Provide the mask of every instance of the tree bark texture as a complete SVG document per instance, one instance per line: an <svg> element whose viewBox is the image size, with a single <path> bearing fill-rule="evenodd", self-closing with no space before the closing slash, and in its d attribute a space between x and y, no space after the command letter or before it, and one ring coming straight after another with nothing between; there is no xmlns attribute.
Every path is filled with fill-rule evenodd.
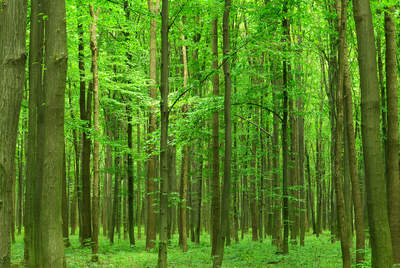
<svg viewBox="0 0 400 268"><path fill-rule="evenodd" d="M61 0L55 1L31 1L30 77L30 91L29 138L27 168L27 183L29 190L26 194L26 204L29 204L27 208L32 210L28 216L25 240L26 244L25 257L27 267L43 268L48 267L65 267L64 246L62 235L61 192L63 171L64 133L64 97L67 68L67 52L65 14L65 2Z"/></svg>
<svg viewBox="0 0 400 268"><path fill-rule="evenodd" d="M6 268L10 267L11 257L11 244L10 240L11 228L12 188L14 164L14 159L17 137L18 122L25 81L25 73L26 49L25 44L27 5L27 0L16 0L12 1L3 1L0 5L0 115L1 113L0 122L0 268Z"/></svg>
<svg viewBox="0 0 400 268"><path fill-rule="evenodd" d="M385 175L380 134L380 107L379 90L377 74L376 52L370 4L370 0L355 0L353 3L354 18L356 26L358 49L358 54L361 89L361 107L362 121L361 125L366 179L368 215L368 220L370 231L372 254L372 267L377 268L384 268L392 266L392 249L387 206L387 194L385 182Z"/></svg>

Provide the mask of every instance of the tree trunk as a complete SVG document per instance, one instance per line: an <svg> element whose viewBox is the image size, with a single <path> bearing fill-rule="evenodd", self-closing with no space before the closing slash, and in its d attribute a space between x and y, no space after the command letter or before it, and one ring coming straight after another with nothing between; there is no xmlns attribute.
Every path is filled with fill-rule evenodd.
<svg viewBox="0 0 400 268"><path fill-rule="evenodd" d="M396 32L396 28L394 18L395 7L393 6L385 10L385 26L386 48L386 79L387 101L387 157L386 161L387 175L388 207L390 231L392 241L393 263L396 264L400 264L400 195L398 194L400 191L399 168L399 158L398 154L399 146L399 134L398 111L397 73Z"/></svg>
<svg viewBox="0 0 400 268"><path fill-rule="evenodd" d="M189 149L186 144L183 149L182 156L181 167L181 171L180 194L180 199L181 201L178 206L179 210L179 224L180 228L179 233L179 244L184 252L188 251L187 250L187 217L186 213L187 205L188 193L187 195L188 189L187 190L188 183L189 153ZM186 113L185 109L183 112Z"/></svg>
<svg viewBox="0 0 400 268"><path fill-rule="evenodd" d="M62 184L62 225L63 223L62 228L64 242L64 246L67 247L71 246L69 239L69 235L68 214L68 199L67 192L66 171L66 167L65 146L64 144L63 163Z"/></svg>
<svg viewBox="0 0 400 268"><path fill-rule="evenodd" d="M70 217L71 235L75 235L75 231L78 226L79 215L78 202L79 204L80 195L79 176L80 178L79 171L80 155L78 143L79 143L76 129L72 129L73 142L74 154L75 152L74 171L75 179L74 186L74 190L71 204L70 209ZM75 116L73 112L72 106L71 93L71 89L70 87L68 94L68 98L71 117L71 119L75 120Z"/></svg>
<svg viewBox="0 0 400 268"><path fill-rule="evenodd" d="M25 258L27 267L65 267L64 248L62 234L61 198L64 143L64 95L67 70L67 50L65 16L65 1L32 1L31 6L30 77L30 87L29 140L27 166L27 185L29 189L26 196L26 204L30 204L26 208L30 210L26 227L26 244ZM46 14L46 22L44 26L43 15ZM42 64L34 64L38 62Z"/></svg>
<svg viewBox="0 0 400 268"><path fill-rule="evenodd" d="M289 119L290 127L290 166L289 170L290 178L290 186L293 188L290 192L294 200L291 200L289 204L290 208L290 222L291 220L290 229L290 239L292 244L297 244L297 238L299 231L299 205L298 201L299 197L298 192L298 154L297 119L295 115L294 102L293 98L289 102L289 111L290 115Z"/></svg>
<svg viewBox="0 0 400 268"><path fill-rule="evenodd" d="M142 198L141 185L141 177L142 179L141 172L141 162L139 159L137 162L137 218L136 216L137 222L137 235L138 239L141 239L141 232L142 216L141 204L143 201L141 202ZM138 108L137 114L138 122L136 128L137 126L137 153L140 157L141 153L141 133L140 129L141 127L139 122L140 116L140 111Z"/></svg>
<svg viewBox="0 0 400 268"><path fill-rule="evenodd" d="M353 106L351 85L348 61L348 54L347 43L344 36L342 36L344 44L343 67L344 69L343 94L345 114L346 133L348 142L347 150L348 150L348 161L350 172L352 195L354 211L356 238L356 263L362 263L364 259L365 242L365 238L363 214L362 202L361 198L359 177L357 163L355 143L355 135L353 121ZM341 30L345 31L345 28Z"/></svg>
<svg viewBox="0 0 400 268"><path fill-rule="evenodd" d="M219 167L220 169L219 160L219 124L218 111L214 111L212 115L212 166L211 189L212 193L211 202L211 223L212 231L211 238L212 244L211 242L212 250L211 255L214 256L216 255L218 236L220 231L220 216L221 212L220 205L220 190ZM217 70L218 66L218 15L213 15L215 16L212 22L212 44L213 60L212 69L216 72L212 79L213 89L213 96L218 98L219 94L219 75Z"/></svg>
<svg viewBox="0 0 400 268"><path fill-rule="evenodd" d="M372 267L383 268L392 266L392 250L387 205L387 194L385 184L385 176L381 142L380 135L380 111L379 90L377 74L376 53L374 38L374 32L370 4L370 0L354 0L353 5L354 19L356 26L361 89L362 136L363 142L364 159L368 202L368 219L371 237L372 259Z"/></svg>
<svg viewBox="0 0 400 268"><path fill-rule="evenodd" d="M119 200L120 185L121 175L119 170L120 168L120 161L121 163L119 152L116 152L116 154L114 160L114 192L113 199L112 214L110 228L109 232L109 236L111 244L115 243L114 242L115 229L117 228L118 230L118 216L120 208L120 198ZM118 140L118 133L115 133L114 140Z"/></svg>
<svg viewBox="0 0 400 268"><path fill-rule="evenodd" d="M342 183L343 179L343 135L343 96L344 74L344 62L346 25L347 15L347 5L345 0L336 0L336 11L338 15L339 45L339 53L338 57L339 63L338 86L336 92L336 106L335 151L333 177L333 181L335 185L335 190L337 209L338 224L341 244L343 267L351 268L350 242L347 217Z"/></svg>
<svg viewBox="0 0 400 268"><path fill-rule="evenodd" d="M95 134L93 153L93 186L92 209L92 251L93 255L92 260L96 262L98 261L98 255L97 257L99 246L98 238L99 232L99 175L100 153L100 147L98 139L98 135L100 135L99 118L100 103L99 102L99 90L98 67L98 59L97 30L97 25L98 17L100 12L100 8L97 9L96 14L92 4L90 6L90 14L93 19L93 21L90 26L90 46L92 54L92 65L91 69L93 77L93 100L94 98L93 107L93 123Z"/></svg>
<svg viewBox="0 0 400 268"><path fill-rule="evenodd" d="M168 158L167 154L168 146L168 130L169 108L168 104L169 84L169 42L168 38L169 24L168 26L169 21L168 17L169 13L168 0L162 0L162 10L161 15L162 19L161 36L162 45L161 50L161 87L160 85L161 101L160 109L161 117L161 127L160 150L160 170L161 168L160 177L160 232L159 243L158 264L158 268L167 268L167 255L168 233L168 177Z"/></svg>
<svg viewBox="0 0 400 268"><path fill-rule="evenodd" d="M257 152L257 144L258 136L257 134L253 134L252 140L251 153L252 156L250 162L251 173L250 180L250 190L249 194L250 200L251 225L252 233L252 241L257 241L258 239L258 216L259 218L258 212L256 198L257 200L257 191L256 187L257 181L257 175L256 171L257 169L256 164ZM258 113L258 109L256 108L254 112L255 115L259 114ZM256 123L259 120L255 119ZM253 132L257 133L257 131Z"/></svg>
<svg viewBox="0 0 400 268"><path fill-rule="evenodd" d="M217 248L215 257L213 260L213 267L221 267L223 261L225 241L229 235L229 217L231 202L231 176L232 142L232 131L231 108L231 77L230 62L228 58L230 51L230 18L231 0L225 0L225 6L223 18L223 53L225 60L223 64L225 86L224 107L225 131L225 146L224 169L224 174L223 189L221 203L221 210L220 223L221 230L219 234Z"/></svg>
<svg viewBox="0 0 400 268"><path fill-rule="evenodd" d="M283 200L282 212L283 216L283 253L288 255L289 251L289 247L288 243L289 237L289 222L288 185L289 181L288 174L288 156L289 158L288 149L288 140L287 142L288 134L287 135L288 128L288 100L288 61L286 57L283 62L283 104L282 137L282 154L283 162L282 166L283 172L282 170ZM289 47L290 27L288 19L285 17L282 22L282 26L284 30L286 44L285 45L287 49ZM287 2L285 1L283 9L286 16L288 11Z"/></svg>
<svg viewBox="0 0 400 268"><path fill-rule="evenodd" d="M83 29L82 22L78 21L79 42L78 49L78 56L80 76L80 118L85 124L82 135L81 165L80 171L81 179L81 209L80 213L81 219L80 233L81 245L85 246L89 246L92 238L91 221L91 201L90 192L91 188L90 181L90 155L91 141L88 133L91 126L91 116L92 92L91 88L86 89L85 74L84 52L83 33Z"/></svg>
<svg viewBox="0 0 400 268"><path fill-rule="evenodd" d="M150 156L147 162L147 187L146 191L147 197L147 207L146 242L146 250L149 250L155 247L156 233L156 225L155 204L156 195L154 194L156 191L156 183L155 179L157 176L156 167L157 157L152 153L155 149L154 144L149 144L148 147L147 152ZM149 11L153 14L150 24L150 67L150 96L153 100L157 98L157 90L156 88L157 82L157 21L156 17L159 11L159 0L154 1L152 0L148 0ZM155 131L157 126L156 117L156 107L152 105L150 108L148 134L151 135Z"/></svg>
<svg viewBox="0 0 400 268"><path fill-rule="evenodd" d="M11 248L10 239L11 229L12 187L13 178L14 160L17 138L18 122L25 81L25 70L26 50L25 46L26 28L27 1L23 0L15 0L4 3L0 9L0 95L0 202L0 268L6 268L10 267L11 257Z"/></svg>
<svg viewBox="0 0 400 268"><path fill-rule="evenodd" d="M279 138L279 125L280 119L278 115L279 107L279 101L278 97L279 91L278 87L279 83L275 80L273 80L272 83L275 89L273 93L273 104L274 108L273 119L273 125L272 148L272 170L274 171L272 175L272 188L274 193L273 218L273 223L272 244L276 246L278 251L282 251L282 234L281 230L282 226L281 215L282 210L281 207L281 200L279 197L281 194L279 173L277 172L279 169L280 163L279 155L280 151ZM278 70L276 66L272 62L271 67L271 71L274 75L278 76Z"/></svg>
<svg viewBox="0 0 400 268"><path fill-rule="evenodd" d="M300 196L300 219L299 217L300 223L300 246L304 246L305 235L306 227L306 190L304 166L305 149L304 136L304 115L303 117L304 110L303 97L299 97L297 101L297 108L300 115L297 122L298 126L298 146L299 168L299 174Z"/></svg>

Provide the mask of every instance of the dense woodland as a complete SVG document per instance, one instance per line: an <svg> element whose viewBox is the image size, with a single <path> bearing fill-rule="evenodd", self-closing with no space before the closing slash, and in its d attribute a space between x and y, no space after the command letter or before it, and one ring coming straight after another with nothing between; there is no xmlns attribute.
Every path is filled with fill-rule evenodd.
<svg viewBox="0 0 400 268"><path fill-rule="evenodd" d="M387 268L400 263L400 209L398 79L398 2L370 0L253 0L170 0L0 0L0 268L21 267L47 268L74 267L364 267Z"/></svg>

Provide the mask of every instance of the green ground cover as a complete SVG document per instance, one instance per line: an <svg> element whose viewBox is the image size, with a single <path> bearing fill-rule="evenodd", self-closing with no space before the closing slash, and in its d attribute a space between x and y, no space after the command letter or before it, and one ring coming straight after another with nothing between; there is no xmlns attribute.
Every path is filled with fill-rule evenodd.
<svg viewBox="0 0 400 268"><path fill-rule="evenodd" d="M291 268L332 268L341 267L341 263L340 242L331 243L329 235L322 235L318 239L311 235L306 237L305 247L301 247L297 245L291 245L290 254L286 256L275 254L275 249L271 244L271 240L265 240L261 243L252 241L250 236L246 237L237 244L233 242L231 246L226 248L223 266L225 268L260 267ZM72 245L66 249L67 267L71 268L94 267L121 267L144 268L152 268L156 266L157 262L157 251L145 252L145 239L137 240L135 248L130 248L128 240L116 239L114 245L110 245L109 241L100 235L99 263L91 263L91 253L90 248L83 248L81 247L77 236L71 236L70 240ZM178 236L176 234L168 250L168 261L169 267L177 268L196 267L212 267L212 262L210 256L211 249L208 235L202 235L200 246L188 241L189 251L184 254L177 245ZM16 243L12 247L14 267L23 267L22 263L23 257L23 237L18 235ZM366 263L360 267L371 267Z"/></svg>

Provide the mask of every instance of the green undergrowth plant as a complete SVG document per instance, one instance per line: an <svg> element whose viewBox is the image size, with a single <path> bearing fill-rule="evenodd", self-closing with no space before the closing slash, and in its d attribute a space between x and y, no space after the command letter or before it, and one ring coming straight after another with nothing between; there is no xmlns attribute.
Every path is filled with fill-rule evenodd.
<svg viewBox="0 0 400 268"><path fill-rule="evenodd" d="M262 242L252 241L250 235L246 235L239 243L232 242L231 246L226 248L222 268L263 267L286 268L336 268L341 267L341 254L339 242L331 243L329 234L323 234L318 238L309 234L306 238L304 247L291 244L289 254L287 255L276 254L277 250L271 243L271 239L266 239ZM68 268L99 267L114 267L151 268L156 267L157 261L157 248L147 252L145 249L145 239L137 239L135 247L130 247L129 241L116 238L112 246L104 236L99 236L99 261L96 263L91 262L91 249L88 247L84 248L80 246L79 237L75 235L70 237L71 247L65 249L66 260ZM210 244L210 236L207 234L201 235L200 244L189 243L187 252L183 253L178 245L178 235L174 235L168 248L168 267L174 268L205 267L212 267L212 260L210 256L211 249ZM17 267L23 267L23 236L17 236L16 243L13 244L12 251L12 263ZM361 265L356 266L354 262L352 267L361 268L369 267L370 251L366 250L366 262Z"/></svg>

